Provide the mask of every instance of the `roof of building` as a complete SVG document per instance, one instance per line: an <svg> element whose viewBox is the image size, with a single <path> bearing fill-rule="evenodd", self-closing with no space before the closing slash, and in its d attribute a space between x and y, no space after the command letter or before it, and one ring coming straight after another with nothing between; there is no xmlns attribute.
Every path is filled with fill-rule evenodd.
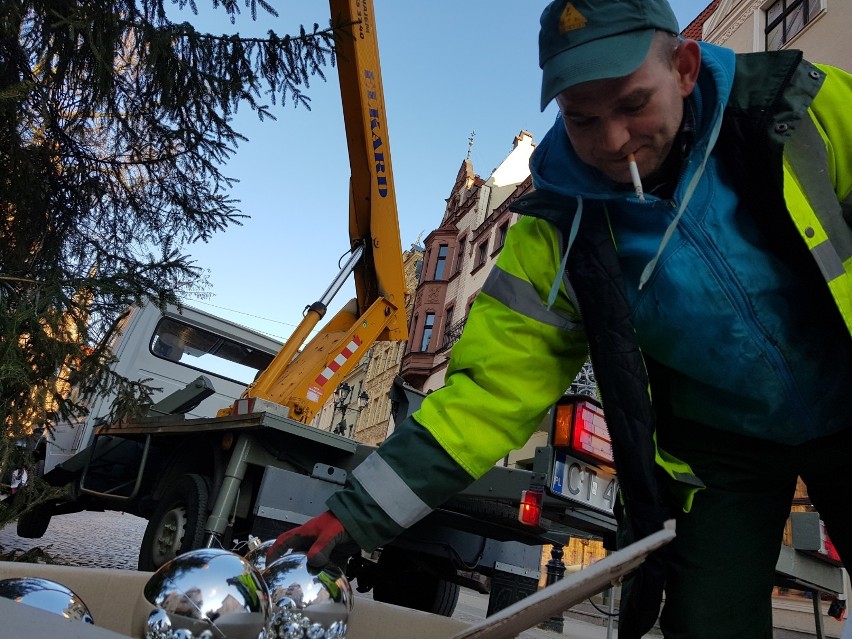
<svg viewBox="0 0 852 639"><path fill-rule="evenodd" d="M687 38L701 41L702 37L703 25L710 17L714 12L719 4L719 0L712 0L698 16L688 25L681 31L681 35Z"/></svg>

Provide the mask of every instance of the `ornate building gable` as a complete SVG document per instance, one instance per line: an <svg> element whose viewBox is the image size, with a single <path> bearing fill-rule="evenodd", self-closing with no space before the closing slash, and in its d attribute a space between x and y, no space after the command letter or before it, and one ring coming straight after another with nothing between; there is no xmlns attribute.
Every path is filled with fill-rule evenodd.
<svg viewBox="0 0 852 639"><path fill-rule="evenodd" d="M441 226L445 225L451 220L457 217L469 208L476 199L475 197L484 182L484 180L474 172L473 165L469 159L465 159L462 163L458 172L449 197L446 200L447 204Z"/></svg>
<svg viewBox="0 0 852 639"><path fill-rule="evenodd" d="M704 25L704 39L719 45L724 45L731 36L735 32L760 9L761 5L765 4L765 0L720 0L718 7L706 21Z"/></svg>

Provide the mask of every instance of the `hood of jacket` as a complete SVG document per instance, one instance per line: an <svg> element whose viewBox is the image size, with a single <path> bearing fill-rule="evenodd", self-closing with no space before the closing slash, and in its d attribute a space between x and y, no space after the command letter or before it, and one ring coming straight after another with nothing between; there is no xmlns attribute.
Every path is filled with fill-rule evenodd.
<svg viewBox="0 0 852 639"><path fill-rule="evenodd" d="M624 200L633 196L633 192L616 183L595 168L586 164L579 158L571 145L560 115L533 153L529 164L535 189L577 198L601 200ZM733 84L735 64L735 53L729 49L701 42L700 46L702 58L699 79L689 100L693 103L696 120L695 142L686 162L676 195L684 195L684 190L696 173L702 170L704 157L709 154L722 120L725 106Z"/></svg>

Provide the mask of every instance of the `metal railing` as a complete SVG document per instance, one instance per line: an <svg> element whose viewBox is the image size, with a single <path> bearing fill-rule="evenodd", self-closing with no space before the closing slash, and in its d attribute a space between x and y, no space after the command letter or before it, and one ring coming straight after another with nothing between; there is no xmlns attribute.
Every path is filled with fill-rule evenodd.
<svg viewBox="0 0 852 639"><path fill-rule="evenodd" d="M450 349L460 338L464 327L466 323L466 318L449 327L444 333L442 343L439 352Z"/></svg>

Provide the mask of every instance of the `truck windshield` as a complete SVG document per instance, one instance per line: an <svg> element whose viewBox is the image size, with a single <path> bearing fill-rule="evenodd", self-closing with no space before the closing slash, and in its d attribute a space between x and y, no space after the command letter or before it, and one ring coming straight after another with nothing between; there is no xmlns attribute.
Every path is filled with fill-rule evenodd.
<svg viewBox="0 0 852 639"><path fill-rule="evenodd" d="M234 340L171 318L163 318L158 324L150 344L150 350L157 357L182 364L195 369L247 385L254 380L257 373L267 368L273 359L274 355Z"/></svg>

